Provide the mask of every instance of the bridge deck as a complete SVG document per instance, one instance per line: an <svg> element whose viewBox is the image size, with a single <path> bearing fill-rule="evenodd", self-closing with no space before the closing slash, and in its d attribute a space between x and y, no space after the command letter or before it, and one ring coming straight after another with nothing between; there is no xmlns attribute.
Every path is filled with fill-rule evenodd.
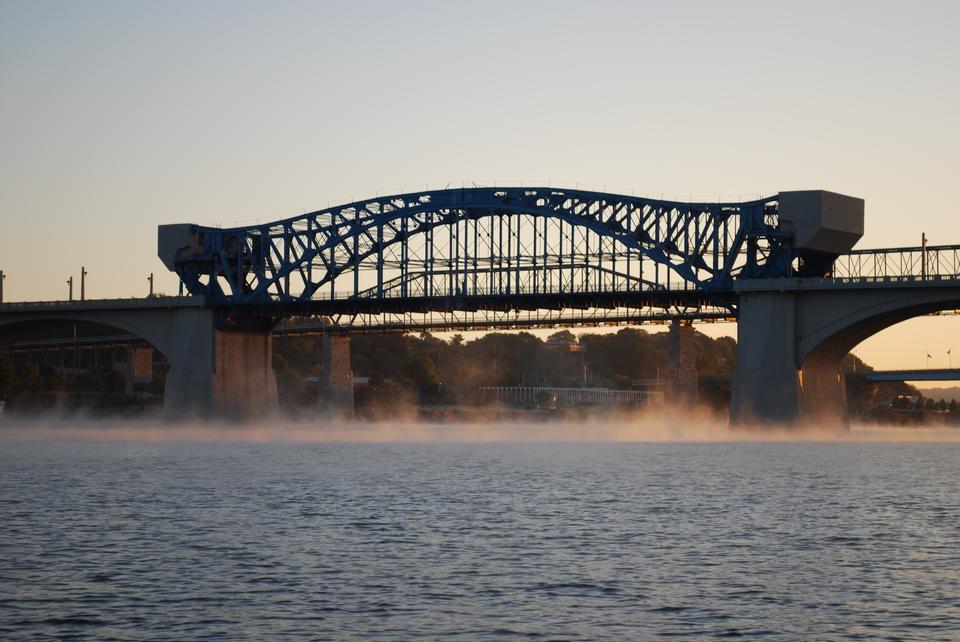
<svg viewBox="0 0 960 642"><path fill-rule="evenodd" d="M36 301L8 302L0 303L0 313L35 313L72 312L84 310L98 311L111 310L152 309L196 307L202 307L206 305L204 297L200 296L166 296L162 297L127 298L121 299L93 299L66 301Z"/></svg>
<svg viewBox="0 0 960 642"><path fill-rule="evenodd" d="M354 332L441 330L469 330L662 323L674 320L715 322L736 320L736 299L740 293L755 291L860 290L933 288L960 288L960 277L947 275L866 277L745 279L737 281L732 292L708 292L687 288L672 290L640 289L617 292L532 293L524 291L468 296L318 297L308 301L249 304L238 306L243 312L268 321L291 317L326 317L323 323L280 325L277 331L287 333L328 331L332 327ZM179 308L198 308L208 305L203 296L163 297L74 301L20 302L0 304L0 315L25 316L91 311L149 310ZM211 305L234 313L234 305L220 303Z"/></svg>

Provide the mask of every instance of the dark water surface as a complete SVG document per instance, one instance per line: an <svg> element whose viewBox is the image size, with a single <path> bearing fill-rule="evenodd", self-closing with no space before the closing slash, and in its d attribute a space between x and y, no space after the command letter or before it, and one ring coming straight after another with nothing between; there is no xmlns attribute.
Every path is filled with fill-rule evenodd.
<svg viewBox="0 0 960 642"><path fill-rule="evenodd" d="M0 440L0 639L319 639L464 639L618 640L756 638L775 640L959 640L960 627L960 444L450 444L52 443Z"/></svg>

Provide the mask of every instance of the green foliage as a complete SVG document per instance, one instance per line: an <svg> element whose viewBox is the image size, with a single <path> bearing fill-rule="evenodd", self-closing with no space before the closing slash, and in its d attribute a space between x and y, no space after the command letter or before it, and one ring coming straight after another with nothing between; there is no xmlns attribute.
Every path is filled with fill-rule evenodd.
<svg viewBox="0 0 960 642"><path fill-rule="evenodd" d="M652 379L665 376L667 353L666 333L651 334L642 329L626 328L614 334L586 334L580 337L580 344L585 352L585 361L589 370L603 380L614 379L617 375L631 379Z"/></svg>
<svg viewBox="0 0 960 642"><path fill-rule="evenodd" d="M426 356L419 356L409 361L407 365L406 378L413 382L417 389L422 400L428 401L438 399L441 392L442 382L438 373L436 365L430 357Z"/></svg>
<svg viewBox="0 0 960 642"><path fill-rule="evenodd" d="M544 338L529 332L492 332L470 340L458 333L446 341L425 331L419 334L362 334L351 337L351 365L356 377L370 377L370 383L357 393L358 412L387 412L391 403L418 401L423 404L478 402L480 386L603 386L618 389L633 389L643 380L666 379L670 334L625 327L616 332L588 332L577 335L563 328ZM315 403L316 389L304 380L321 372L321 337L277 337L274 341L274 369L277 375L282 405ZM729 404L738 346L732 337L711 338L697 331L693 336L701 402L723 412ZM869 417L877 407L892 399L911 405L907 398L917 391L905 383L871 383L852 377L847 379L849 408L852 416ZM842 370L849 372L865 372L873 369L851 353L842 360ZM942 405L930 402L930 409L938 409ZM370 403L368 411L358 410Z"/></svg>
<svg viewBox="0 0 960 642"><path fill-rule="evenodd" d="M665 378L668 352L667 333L652 333L636 328L624 328L615 333L585 333L578 337L568 330L556 331L545 340L529 332L490 333L469 341L457 334L447 342L427 333L416 335L358 335L351 340L352 366L357 376L377 377L405 388L423 403L452 403L477 401L480 386L548 385L561 386L591 385L623 389L632 389L635 380ZM736 342L729 338L714 340L697 332L695 336L698 368L707 377L731 377L735 363ZM705 384L710 399L720 406L728 403L730 386L728 382L719 384Z"/></svg>

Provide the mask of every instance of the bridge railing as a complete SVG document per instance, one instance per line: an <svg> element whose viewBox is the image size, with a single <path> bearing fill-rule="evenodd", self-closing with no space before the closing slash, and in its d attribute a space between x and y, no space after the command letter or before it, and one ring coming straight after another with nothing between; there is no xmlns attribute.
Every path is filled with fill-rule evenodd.
<svg viewBox="0 0 960 642"><path fill-rule="evenodd" d="M0 309L11 311L19 311L31 309L51 310L56 309L83 309L87 310L110 309L127 309L148 307L152 308L175 307L199 307L205 304L203 296L187 295L185 296L158 296L100 299L32 301L0 302Z"/></svg>
<svg viewBox="0 0 960 642"><path fill-rule="evenodd" d="M942 246L924 246L856 250L838 257L835 263L833 275L834 279L887 282L891 281L960 279L960 245L944 245Z"/></svg>

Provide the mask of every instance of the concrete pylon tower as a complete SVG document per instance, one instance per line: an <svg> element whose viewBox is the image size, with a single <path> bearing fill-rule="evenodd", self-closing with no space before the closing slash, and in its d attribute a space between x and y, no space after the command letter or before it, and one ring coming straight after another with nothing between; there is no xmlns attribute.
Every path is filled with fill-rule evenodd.
<svg viewBox="0 0 960 642"><path fill-rule="evenodd" d="M689 407L698 404L698 374L696 360L695 331L691 324L674 320L671 324L669 332L668 341L667 382L668 403Z"/></svg>

